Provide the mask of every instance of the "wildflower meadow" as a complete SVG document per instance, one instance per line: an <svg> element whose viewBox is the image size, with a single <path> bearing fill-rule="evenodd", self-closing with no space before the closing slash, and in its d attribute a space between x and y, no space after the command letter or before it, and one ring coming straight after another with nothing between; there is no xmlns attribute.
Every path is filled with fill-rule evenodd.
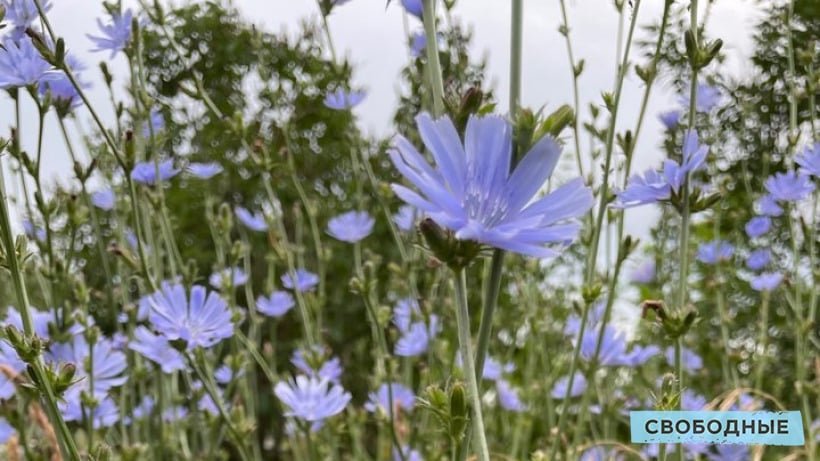
<svg viewBox="0 0 820 461"><path fill-rule="evenodd" d="M820 106L820 3L816 0L749 0L741 5L756 12L751 24L733 23L751 38L747 54L725 44L727 29L709 26L713 10L726 0L555 0L539 31L526 19L539 2L518 0L483 1L503 26L505 84L496 82L460 10L473 0L293 0L311 13L279 30L255 22L254 11L227 0L0 0L0 460L296 460L426 461L555 460L815 460L820 458ZM361 117L374 93L358 65L356 50L338 46L333 26L353 7L368 11L352 28L394 17L403 39L403 66L387 86L397 95L385 135L365 128ZM531 32L562 50L538 82L563 89L561 101L523 99L529 63L522 51ZM663 417L680 411L796 414L782 426L713 421L672 424L662 419L636 427L633 411ZM594 10L596 20L614 24L616 35L593 38L615 58L614 74L585 59L573 20ZM666 435L682 428L717 438L705 442L635 440L635 429ZM66 38L66 15L98 15L95 29ZM773 436L788 433L797 443L737 442L751 432ZM661 94L672 95L662 112L651 109ZM735 76L726 71L732 61L744 70Z"/></svg>

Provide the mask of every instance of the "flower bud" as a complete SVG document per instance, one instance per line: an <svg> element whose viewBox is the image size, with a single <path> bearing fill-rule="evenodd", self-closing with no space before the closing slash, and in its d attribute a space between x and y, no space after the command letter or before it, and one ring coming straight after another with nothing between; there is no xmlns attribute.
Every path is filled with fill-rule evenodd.
<svg viewBox="0 0 820 461"><path fill-rule="evenodd" d="M467 426L469 419L469 408L467 402L465 386L461 383L455 383L450 390L449 416L450 414L450 436L456 440L460 440Z"/></svg>

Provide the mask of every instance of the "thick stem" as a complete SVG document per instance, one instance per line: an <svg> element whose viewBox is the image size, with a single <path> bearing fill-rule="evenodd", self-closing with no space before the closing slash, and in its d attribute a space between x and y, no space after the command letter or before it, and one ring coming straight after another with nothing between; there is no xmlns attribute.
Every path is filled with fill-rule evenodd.
<svg viewBox="0 0 820 461"><path fill-rule="evenodd" d="M445 114L444 99L444 89L436 33L435 0L422 0L423 8L423 18L426 40L427 67L428 71L433 102L433 113L435 117L439 117Z"/></svg>
<svg viewBox="0 0 820 461"><path fill-rule="evenodd" d="M466 271L462 268L454 271L455 281L456 307L459 349L463 364L465 377L472 409L472 422L474 441L474 447L479 461L489 461L489 454L484 427L481 405L481 399L473 356L467 296L466 277Z"/></svg>

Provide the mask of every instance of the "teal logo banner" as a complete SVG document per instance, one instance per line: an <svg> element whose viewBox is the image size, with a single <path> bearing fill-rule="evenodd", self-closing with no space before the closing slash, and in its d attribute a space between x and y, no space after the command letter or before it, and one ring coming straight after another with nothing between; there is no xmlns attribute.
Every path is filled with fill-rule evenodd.
<svg viewBox="0 0 820 461"><path fill-rule="evenodd" d="M752 411L631 411L630 415L631 439L632 443L731 444L751 444L793 446L804 445L804 432L802 418L799 411L776 412Z"/></svg>

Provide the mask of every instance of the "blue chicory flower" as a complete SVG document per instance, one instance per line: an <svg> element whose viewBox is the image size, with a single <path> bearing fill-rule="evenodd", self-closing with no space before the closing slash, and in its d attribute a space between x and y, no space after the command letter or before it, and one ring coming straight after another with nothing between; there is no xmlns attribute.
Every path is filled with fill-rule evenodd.
<svg viewBox="0 0 820 461"><path fill-rule="evenodd" d="M396 342L394 348L395 355L403 357L412 357L421 355L427 350L430 338L430 333L427 325L423 322L416 322L411 324Z"/></svg>
<svg viewBox="0 0 820 461"><path fill-rule="evenodd" d="M402 333L407 332L412 322L413 317L420 317L422 314L417 301L411 298L403 298L397 302L393 312L393 322Z"/></svg>
<svg viewBox="0 0 820 461"><path fill-rule="evenodd" d="M698 83L695 101L696 111L702 113L708 113L719 104L722 94L719 88L702 83ZM688 92L680 97L680 103L685 107L689 107L690 103L690 98Z"/></svg>
<svg viewBox="0 0 820 461"><path fill-rule="evenodd" d="M216 289L220 289L227 286L234 288L242 286L248 281L249 277L243 270L237 267L232 268L228 268L211 274L209 278L209 284Z"/></svg>
<svg viewBox="0 0 820 461"><path fill-rule="evenodd" d="M498 380L496 383L496 389L499 404L503 409L514 412L522 412L526 411L526 407L520 399L517 390L512 387L506 380Z"/></svg>
<svg viewBox="0 0 820 461"><path fill-rule="evenodd" d="M399 383L392 383L390 384L382 384L377 391L370 393L368 402L364 404L365 410L372 413L378 411L387 413L390 406L389 404L390 398L389 392L392 392L393 408L401 408L404 410L412 410L415 403L415 394L411 389Z"/></svg>
<svg viewBox="0 0 820 461"><path fill-rule="evenodd" d="M779 173L769 177L765 183L765 187L773 199L780 202L794 202L802 200L814 191L815 187L808 175L803 173L795 173L793 170L785 173Z"/></svg>
<svg viewBox="0 0 820 461"><path fill-rule="evenodd" d="M502 375L506 373L511 373L515 370L515 366L511 361L503 364L501 363L493 357L488 355L485 360L482 373L483 378L488 380L495 381L502 379Z"/></svg>
<svg viewBox="0 0 820 461"><path fill-rule="evenodd" d="M571 390L569 397L578 397L582 395L587 387L587 382L582 372L575 372ZM569 376L565 376L556 381L551 391L551 397L555 399L565 399L569 384Z"/></svg>
<svg viewBox="0 0 820 461"><path fill-rule="evenodd" d="M648 284L654 282L656 275L656 264L654 259L650 258L641 263L632 273L630 277L632 282L638 284Z"/></svg>
<svg viewBox="0 0 820 461"><path fill-rule="evenodd" d="M690 389L685 389L681 395L681 409L684 411L699 411L704 410L708 403L706 398L696 393Z"/></svg>
<svg viewBox="0 0 820 461"><path fill-rule="evenodd" d="M157 177L162 181L167 180L177 175L180 170L173 167L173 160L170 159L159 162L158 164L152 161L144 162L138 162L134 167L131 173L131 179L141 184L152 185L157 182Z"/></svg>
<svg viewBox="0 0 820 461"><path fill-rule="evenodd" d="M395 166L425 197L399 184L393 184L393 190L402 200L424 212L436 223L453 231L457 239L468 240L530 256L542 258L557 256L559 252L543 245L556 243L563 245L575 239L580 227L577 223L558 224L582 215L593 205L591 190L585 186L580 178L563 185L546 196L533 201L534 197L551 174L559 159L561 148L551 136L545 136L526 154L511 174L512 128L506 120L498 116L470 117L463 145L451 120L446 116L435 121L426 113L416 118L421 137L434 159L438 169L434 170L406 138L398 135L389 154Z"/></svg>
<svg viewBox="0 0 820 461"><path fill-rule="evenodd" d="M426 47L426 35L423 31L414 33L411 37L411 52L412 56L417 57L422 56Z"/></svg>
<svg viewBox="0 0 820 461"><path fill-rule="evenodd" d="M355 243L365 238L372 232L375 221L367 212L361 212L351 211L335 217L330 220L328 224L328 234L337 239L343 241L350 243Z"/></svg>
<svg viewBox="0 0 820 461"><path fill-rule="evenodd" d="M7 89L37 84L52 70L52 66L44 60L33 44L31 39L26 36L16 42L7 38L0 48L0 89Z"/></svg>
<svg viewBox="0 0 820 461"><path fill-rule="evenodd" d="M300 292L305 292L313 289L319 283L319 279L317 275L304 269L297 269L294 277L289 273L284 274L280 278L284 287L288 289Z"/></svg>
<svg viewBox="0 0 820 461"><path fill-rule="evenodd" d="M37 227L29 220L23 220L22 225L25 233L27 237L36 239L38 241L43 242L47 240L47 234L44 228Z"/></svg>
<svg viewBox="0 0 820 461"><path fill-rule="evenodd" d="M314 377L300 376L288 382L278 382L274 389L275 395L290 409L285 412L285 416L291 416L311 422L324 420L343 411L351 399L351 394L343 389L340 385L334 384L327 380Z"/></svg>
<svg viewBox="0 0 820 461"><path fill-rule="evenodd" d="M691 372L697 371L703 367L703 360L698 354L691 350L685 347L681 349L681 359L683 368ZM675 366L675 347L668 347L665 352L665 357L668 364L671 368Z"/></svg>
<svg viewBox="0 0 820 461"><path fill-rule="evenodd" d="M769 249L764 248L755 250L747 257L745 263L748 269L756 271L763 269L769 262L771 257L771 253Z"/></svg>
<svg viewBox="0 0 820 461"><path fill-rule="evenodd" d="M81 421L91 418L93 429L99 429L111 427L120 420L120 416L119 409L112 398L106 397L98 401L97 405L92 409L81 405L79 395L68 398L59 405L65 421Z"/></svg>
<svg viewBox="0 0 820 461"><path fill-rule="evenodd" d="M423 20L423 0L401 0L401 3L404 8L406 12L416 17L420 20Z"/></svg>
<svg viewBox="0 0 820 461"><path fill-rule="evenodd" d="M54 104L58 106L58 109L67 113L83 104L83 102L77 89L63 70L53 70L45 74L39 83L39 93L42 99L49 93ZM86 67L82 62L71 54L67 54L64 61L71 71L79 86L83 89L88 89L92 87L91 83L83 80L81 73ZM64 112L58 112L61 116Z"/></svg>
<svg viewBox="0 0 820 461"><path fill-rule="evenodd" d="M183 340L187 345L187 350L191 351L198 347L208 348L225 339L232 337L234 333L234 326L230 309L226 302L215 292L208 293L205 287L198 285L192 286L189 297L184 286L178 283L173 284L166 281L162 285L162 289L150 296L151 310L149 317L149 321L160 334L170 341Z"/></svg>
<svg viewBox="0 0 820 461"><path fill-rule="evenodd" d="M751 238L755 238L760 237L764 235L770 230L772 222L770 217L766 216L757 216L748 221L745 227L745 231L747 235Z"/></svg>
<svg viewBox="0 0 820 461"><path fill-rule="evenodd" d="M165 119L162 113L159 109L152 109L150 112L149 118L143 125L142 134L144 138L150 138L152 134L156 135L165 128Z"/></svg>
<svg viewBox="0 0 820 461"><path fill-rule="evenodd" d="M651 169L640 175L636 174L630 177L626 188L622 191L616 193L618 199L612 207L617 208L626 208L669 200L673 193L679 193L687 175L701 169L705 163L708 147L700 144L697 132L693 130L688 130L685 135L683 144L682 163L678 163L670 159L664 161L662 172Z"/></svg>
<svg viewBox="0 0 820 461"><path fill-rule="evenodd" d="M784 277L782 273L774 272L770 272L768 273L763 273L753 278L750 282L752 288L757 291L772 291L780 285Z"/></svg>
<svg viewBox="0 0 820 461"><path fill-rule="evenodd" d="M699 245L697 259L703 263L712 265L722 261L731 259L734 252L734 248L730 243L720 240L715 240Z"/></svg>
<svg viewBox="0 0 820 461"><path fill-rule="evenodd" d="M598 322L590 322L594 327L586 329L580 343L580 354L583 359L589 361L593 358L598 348L598 365L603 366L624 366L633 367L641 365L659 352L657 346L644 346L635 345L629 353L627 347L626 335L618 331L610 324L606 324L599 349L598 344L601 325L594 325Z"/></svg>
<svg viewBox="0 0 820 461"><path fill-rule="evenodd" d="M235 211L236 216L244 226L254 231L261 232L267 231L268 227L264 214L260 212L253 213L244 207L237 207Z"/></svg>
<svg viewBox="0 0 820 461"><path fill-rule="evenodd" d="M0 364L16 374L22 373L26 369L27 365L19 356L15 349L8 343L4 340L0 340ZM8 399L15 395L17 390L13 379L5 373L0 373L0 400Z"/></svg>
<svg viewBox="0 0 820 461"><path fill-rule="evenodd" d="M801 166L801 172L820 178L820 142L816 142L812 146L806 147L802 154L798 155L795 159L795 163Z"/></svg>
<svg viewBox="0 0 820 461"><path fill-rule="evenodd" d="M330 109L339 110L349 110L361 103L367 94L363 91L348 92L342 88L337 88L336 90L327 94L324 100L324 105Z"/></svg>
<svg viewBox="0 0 820 461"><path fill-rule="evenodd" d="M281 317L294 307L295 303L294 299L290 293L283 291L274 291L269 297L259 296L256 301L257 310L263 314L272 317Z"/></svg>
<svg viewBox="0 0 820 461"><path fill-rule="evenodd" d="M393 461L424 461L423 457L418 451L407 446L403 446L400 453L395 446L392 451L393 455L392 454ZM402 454L404 455L402 458Z"/></svg>
<svg viewBox="0 0 820 461"><path fill-rule="evenodd" d="M4 417L0 417L0 444L5 444L10 438L16 434L15 429L8 422Z"/></svg>
<svg viewBox="0 0 820 461"><path fill-rule="evenodd" d="M303 350L299 349L295 350L291 357L291 364L308 376L323 379L335 383L339 383L343 371L339 357L333 357L327 361L321 347L316 346L312 349Z"/></svg>
<svg viewBox="0 0 820 461"><path fill-rule="evenodd" d="M176 371L184 370L186 367L183 355L176 349L171 346L165 337L152 333L149 329L144 326L139 326L134 331L134 336L135 340L130 342L128 346L131 350L137 352L147 359L152 361L159 365L163 373L170 374Z"/></svg>
<svg viewBox="0 0 820 461"><path fill-rule="evenodd" d="M225 170L220 164L216 162L205 163L191 162L186 169L190 174L200 179L209 179Z"/></svg>
<svg viewBox="0 0 820 461"><path fill-rule="evenodd" d="M133 14L131 9L127 9L123 15L119 12L114 12L111 16L111 23L105 24L98 18L97 23L102 35L98 36L87 34L87 37L97 46L90 51L110 51L110 59L114 58L118 52L123 51L126 47L131 38Z"/></svg>
<svg viewBox="0 0 820 461"><path fill-rule="evenodd" d="M103 210L109 211L113 209L115 205L116 197L112 189L109 188L95 192L91 195L91 201L94 206Z"/></svg>
<svg viewBox="0 0 820 461"><path fill-rule="evenodd" d="M407 205L402 205L399 209L397 213L393 215L392 219L393 221L399 229L405 232L409 232L414 229L419 219L420 214L414 207Z"/></svg>
<svg viewBox="0 0 820 461"><path fill-rule="evenodd" d="M667 130L673 130L679 123L681 115L680 111L674 110L661 113L658 116L660 120L663 124Z"/></svg>
<svg viewBox="0 0 820 461"><path fill-rule="evenodd" d="M25 29L29 28L39 17L39 12L36 5L33 0L0 0L0 5L5 11L5 15L4 20L8 22L11 27L11 31L9 37L16 42L25 36ZM44 13L48 12L52 7L50 0L41 0L40 3Z"/></svg>
<svg viewBox="0 0 820 461"><path fill-rule="evenodd" d="M767 194L758 199L756 203L759 209L760 214L762 215L774 217L781 216L783 213L783 209L771 195Z"/></svg>
<svg viewBox="0 0 820 461"><path fill-rule="evenodd" d="M105 395L110 389L123 385L128 380L128 375L124 374L127 367L127 358L124 353L115 349L112 341L101 336L91 347L87 342L83 334L78 334L68 343L58 343L52 344L47 355L48 361L55 363L72 363L76 365L75 379L80 379L69 389L68 393L84 391L89 392L96 397ZM93 380L93 389L88 388Z"/></svg>

